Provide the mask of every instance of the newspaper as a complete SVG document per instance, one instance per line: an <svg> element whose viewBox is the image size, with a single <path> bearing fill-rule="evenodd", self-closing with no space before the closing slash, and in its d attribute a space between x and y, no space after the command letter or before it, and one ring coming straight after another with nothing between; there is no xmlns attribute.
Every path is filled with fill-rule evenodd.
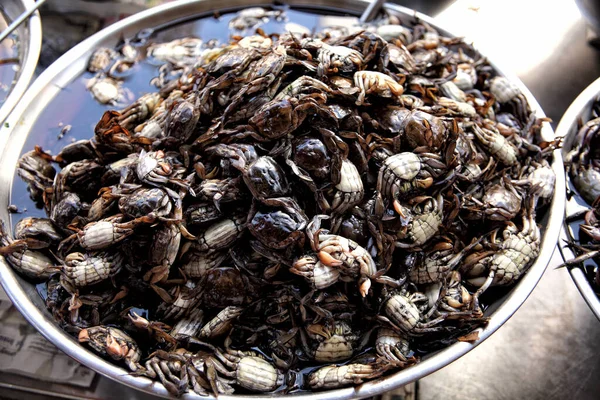
<svg viewBox="0 0 600 400"><path fill-rule="evenodd" d="M45 381L69 384L81 387L90 387L96 373L83 366L63 353L39 334L20 314L8 299L4 291L0 287L0 371L13 373Z"/></svg>

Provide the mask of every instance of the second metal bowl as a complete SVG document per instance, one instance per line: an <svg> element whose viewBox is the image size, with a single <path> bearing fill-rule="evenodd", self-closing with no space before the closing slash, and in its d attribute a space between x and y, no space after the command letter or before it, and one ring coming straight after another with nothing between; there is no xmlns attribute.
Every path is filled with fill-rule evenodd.
<svg viewBox="0 0 600 400"><path fill-rule="evenodd" d="M569 107L561 119L557 127L556 133L557 137L565 137L562 152L564 157L573 147L578 131L578 125L579 121L585 122L590 119L592 104L600 97L600 78L599 78L591 84L577 97ZM582 267L577 266L569 269L571 276L584 299L589 306L596 317L600 320L600 300L592 288ZM564 260L567 261L575 258L575 254L568 246L568 239L571 235L568 224L564 222L559 241L559 249ZM576 194L570 198L566 203L566 218L584 210L588 207L582 199ZM565 184L570 185L570 181L567 175ZM557 191L560 187L557 182Z"/></svg>

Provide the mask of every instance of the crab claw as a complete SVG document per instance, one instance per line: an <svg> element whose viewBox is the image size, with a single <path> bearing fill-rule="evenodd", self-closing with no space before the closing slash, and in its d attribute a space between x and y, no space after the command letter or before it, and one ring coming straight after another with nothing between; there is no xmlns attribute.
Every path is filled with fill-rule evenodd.
<svg viewBox="0 0 600 400"><path fill-rule="evenodd" d="M407 217L403 210L403 207L400 202L396 199L393 203L394 210L403 218L405 218Z"/></svg>
<svg viewBox="0 0 600 400"><path fill-rule="evenodd" d="M138 328L142 329L146 329L150 325L149 321L139 315L133 311L131 311L128 315L129 320Z"/></svg>
<svg viewBox="0 0 600 400"><path fill-rule="evenodd" d="M119 344L112 336L108 335L107 334L106 341L106 352L111 356L118 359L119 358L123 358L126 354L123 349Z"/></svg>
<svg viewBox="0 0 600 400"><path fill-rule="evenodd" d="M168 163L164 162L159 162L158 164L161 168L164 173L168 175L172 173L172 168Z"/></svg>
<svg viewBox="0 0 600 400"><path fill-rule="evenodd" d="M325 265L330 266L340 266L344 263L342 261L338 260L333 257L328 253L324 251L319 251L318 256L319 260Z"/></svg>
<svg viewBox="0 0 600 400"><path fill-rule="evenodd" d="M152 284L165 280L168 276L170 271L169 266L165 264L160 265L156 266L151 269L144 274L143 279L150 282Z"/></svg>
<svg viewBox="0 0 600 400"><path fill-rule="evenodd" d="M418 180L417 181L417 186L423 189L426 189L432 186L434 182L433 178L430 177L422 179Z"/></svg>
<svg viewBox="0 0 600 400"><path fill-rule="evenodd" d="M87 342L90 340L89 333L87 329L82 329L79 333L78 338L79 342Z"/></svg>
<svg viewBox="0 0 600 400"><path fill-rule="evenodd" d="M366 297L369 291L371 286L371 282L369 278L365 278L359 285L359 291L362 297Z"/></svg>

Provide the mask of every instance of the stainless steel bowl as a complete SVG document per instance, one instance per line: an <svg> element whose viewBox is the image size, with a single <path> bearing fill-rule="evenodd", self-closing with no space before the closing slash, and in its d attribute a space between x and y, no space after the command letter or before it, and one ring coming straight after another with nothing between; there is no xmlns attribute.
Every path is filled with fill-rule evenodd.
<svg viewBox="0 0 600 400"><path fill-rule="evenodd" d="M569 107L559 122L556 132L556 137L565 137L562 152L564 156L570 151L573 146L578 130L578 121L587 121L590 117L592 104L596 99L600 98L600 78L599 78L591 84L577 97ZM572 278L584 299L598 319L600 320L600 300L590 285L581 267L574 267L569 271ZM573 259L575 256L571 249L567 246L567 239L569 238L568 225L564 222L559 241L559 249L564 260L567 261ZM580 199L574 196L566 202L566 217L573 215L589 207ZM567 185L570 178L566 177ZM557 183L557 190L560 188Z"/></svg>
<svg viewBox="0 0 600 400"><path fill-rule="evenodd" d="M40 55L42 38L42 32L39 14L37 10L33 15L19 26L16 31L16 34L19 39L19 50L18 54L19 62L19 70L16 77L17 81L11 89L9 94L5 101L0 108L0 124L2 124L26 91L32 78ZM9 23L16 18L27 9L31 8L34 4L34 0L2 0L0 7L4 12L9 20Z"/></svg>
<svg viewBox="0 0 600 400"><path fill-rule="evenodd" d="M111 26L86 40L63 56L51 66L37 79L9 119L11 128L0 132L0 218L6 221L8 217L6 207L9 203L9 195L16 163L26 138L39 114L59 91L84 71L87 59L97 46L114 46L121 37L133 35L141 29L154 26L180 18L217 9L221 10L248 7L248 3L241 0L197 0L170 3L135 15ZM386 377L351 388L311 393L296 393L294 397L305 399L347 399L374 396L426 376L457 359L486 339L511 317L527 298L543 274L554 251L563 217L565 194L563 190L556 190L549 212L543 218L543 234L540 255L528 272L508 294L491 305L485 313L490 317L488 326L479 330L479 339L474 343L458 342L442 350L424 357L419 364ZM0 259L0 281L11 299L24 316L50 341L63 351L81 363L116 381L155 395L169 396L163 386L148 379L131 375L124 369L104 360L80 345L57 326L32 285L19 277ZM351 14L359 15L368 3L363 0L287 0L285 4L328 10L344 10ZM408 21L416 17L450 35L430 18L406 8L394 5L387 5L388 9L395 11ZM498 69L518 85L539 117L545 116L538 103L524 85L515 77ZM557 177L557 187L564 185L564 171L560 151L555 151L552 165ZM555 134L547 123L542 134L550 140ZM236 397L271 398L274 395L235 396ZM184 398L199 398L193 394L186 394ZM234 396L222 396L226 399Z"/></svg>

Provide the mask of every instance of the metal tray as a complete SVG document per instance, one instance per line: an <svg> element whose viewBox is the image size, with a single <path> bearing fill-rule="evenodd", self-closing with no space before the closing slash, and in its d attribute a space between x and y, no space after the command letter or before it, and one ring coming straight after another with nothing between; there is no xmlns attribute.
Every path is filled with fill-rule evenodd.
<svg viewBox="0 0 600 400"><path fill-rule="evenodd" d="M588 86L573 102L569 107L561 119L557 127L556 136L565 138L561 154L565 155L572 149L578 130L578 120L585 122L589 119L593 102L600 97L600 78ZM569 269L571 276L584 299L589 306L596 317L600 320L600 300L589 283L582 268L577 266ZM567 245L567 239L569 238L568 227L565 221L561 230L559 242L559 249L564 260L567 261L572 259L576 256ZM576 197L566 202L566 215L567 217L585 209L586 207L577 202ZM565 183L569 184L569 179L567 175ZM557 189L561 188L557 185Z"/></svg>
<svg viewBox="0 0 600 400"><path fill-rule="evenodd" d="M0 108L0 124L2 124L21 98L27 89L32 78L40 55L42 38L42 31L39 13L37 10L34 14L19 26L15 32L19 38L19 69L16 82L5 101ZM10 22L16 18L27 9L31 8L34 4L34 0L2 0L1 8L3 9Z"/></svg>
<svg viewBox="0 0 600 400"><path fill-rule="evenodd" d="M169 3L132 16L107 28L91 37L72 49L47 69L35 82L9 118L10 129L0 127L0 220L8 220L7 205L16 163L25 141L37 117L58 92L84 71L87 60L93 50L100 46L114 46L122 36L132 36L140 30L180 18L211 12L216 9L223 11L248 7L250 3L240 0L195 0ZM543 233L540 255L528 272L508 294L490 305L485 314L490 317L488 326L479 330L479 339L474 343L458 342L440 351L428 355L417 365L360 386L320 392L302 392L292 395L300 399L346 399L370 397L390 390L423 377L445 366L465 354L486 339L508 320L529 296L543 274L554 251L564 214L565 194L563 190L556 190L548 213L542 219ZM46 309L34 286L15 274L0 257L0 282L13 302L30 323L60 349L81 363L116 381L151 394L167 397L168 393L163 386L146 378L133 376L124 369L106 361L83 347L58 327ZM336 11L342 10L350 14L359 15L369 2L362 0L285 0L289 6ZM388 9L394 11L407 21L418 18L439 29L442 33L452 36L428 17L406 8L394 5L385 5ZM544 113L530 92L515 76L505 72L495 63L497 69L518 85L539 117L543 117ZM557 187L564 187L564 170L560 152L555 150L552 166L557 178ZM238 395L234 396L220 396L220 398L273 398L279 395ZM549 124L545 124L542 134L548 140L553 139L554 134ZM191 393L183 396L190 399L200 397Z"/></svg>

